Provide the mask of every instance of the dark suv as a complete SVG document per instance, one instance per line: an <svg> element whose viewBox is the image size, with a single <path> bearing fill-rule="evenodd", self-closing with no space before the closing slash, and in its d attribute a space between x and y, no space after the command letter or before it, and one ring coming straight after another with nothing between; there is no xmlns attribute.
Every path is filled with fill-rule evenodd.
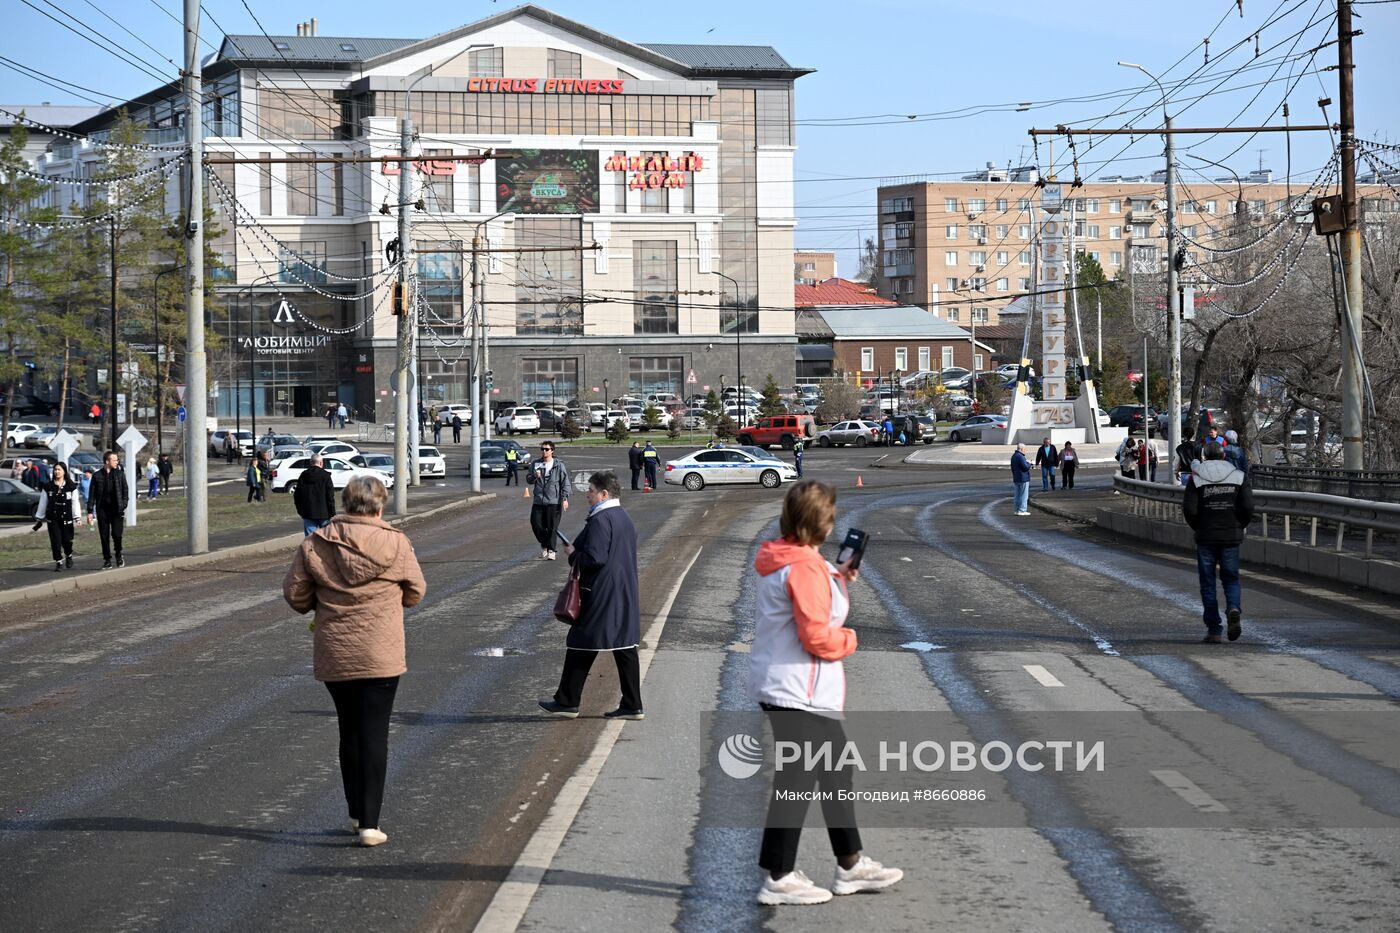
<svg viewBox="0 0 1400 933"><path fill-rule="evenodd" d="M1118 405L1108 411L1111 427L1127 427L1130 434L1142 431L1144 426L1143 405ZM1151 435L1156 435L1158 426L1157 414L1154 410L1147 408L1147 428Z"/></svg>

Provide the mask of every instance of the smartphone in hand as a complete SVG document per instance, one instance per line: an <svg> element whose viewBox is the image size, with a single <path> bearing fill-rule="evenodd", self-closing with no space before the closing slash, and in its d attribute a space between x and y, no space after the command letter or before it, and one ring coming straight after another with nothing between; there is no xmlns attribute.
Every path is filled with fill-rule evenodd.
<svg viewBox="0 0 1400 933"><path fill-rule="evenodd" d="M862 530L851 528L848 532L839 550L836 562L839 567L849 563L851 569L858 569L868 542L868 534Z"/></svg>

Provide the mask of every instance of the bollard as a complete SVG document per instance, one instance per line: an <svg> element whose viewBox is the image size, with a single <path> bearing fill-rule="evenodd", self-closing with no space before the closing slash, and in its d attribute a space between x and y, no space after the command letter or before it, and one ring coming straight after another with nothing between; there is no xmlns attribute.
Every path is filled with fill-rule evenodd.
<svg viewBox="0 0 1400 933"><path fill-rule="evenodd" d="M1319 520L1315 517L1311 519L1310 546L1316 547L1317 543L1317 535Z"/></svg>
<svg viewBox="0 0 1400 933"><path fill-rule="evenodd" d="M1372 556L1374 535L1374 529L1368 528L1366 532L1365 554L1365 558L1369 560Z"/></svg>
<svg viewBox="0 0 1400 933"><path fill-rule="evenodd" d="M1346 527L1344 522L1339 522L1337 527L1335 549L1339 554L1343 549L1343 541Z"/></svg>
<svg viewBox="0 0 1400 933"><path fill-rule="evenodd" d="M1285 514L1284 519L1284 541L1287 543L1291 543L1291 516Z"/></svg>

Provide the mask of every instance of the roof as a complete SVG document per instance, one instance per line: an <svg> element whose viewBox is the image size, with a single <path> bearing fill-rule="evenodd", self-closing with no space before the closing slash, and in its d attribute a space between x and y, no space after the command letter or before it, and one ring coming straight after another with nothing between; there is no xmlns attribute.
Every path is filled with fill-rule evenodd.
<svg viewBox="0 0 1400 933"><path fill-rule="evenodd" d="M836 277L812 285L795 284L795 307L836 306L856 306L860 305L883 306L897 306L897 302L881 296L867 284Z"/></svg>
<svg viewBox="0 0 1400 933"><path fill-rule="evenodd" d="M415 39L312 36L266 36L260 35L226 35L218 53L218 60L261 61L275 62L284 60L297 63L341 63L358 62L394 51L420 41Z"/></svg>
<svg viewBox="0 0 1400 933"><path fill-rule="evenodd" d="M853 307L824 307L813 309L830 329L835 340L879 339L899 339L968 340L971 336L968 331L918 307L900 305L887 308Z"/></svg>
<svg viewBox="0 0 1400 933"><path fill-rule="evenodd" d="M23 114L27 120L53 127L64 129L71 127L103 111L105 107L78 105L54 105L46 104L0 104L0 108L15 114ZM15 125L17 121L6 113L0 113L0 127L10 127Z"/></svg>
<svg viewBox="0 0 1400 933"><path fill-rule="evenodd" d="M800 339L815 339L827 341L832 339L833 333L815 308L804 308L798 307L796 311L795 320L795 332Z"/></svg>
<svg viewBox="0 0 1400 933"><path fill-rule="evenodd" d="M795 69L771 46L746 45L721 45L654 43L639 43L645 48L693 68L704 69L774 71L789 71Z"/></svg>

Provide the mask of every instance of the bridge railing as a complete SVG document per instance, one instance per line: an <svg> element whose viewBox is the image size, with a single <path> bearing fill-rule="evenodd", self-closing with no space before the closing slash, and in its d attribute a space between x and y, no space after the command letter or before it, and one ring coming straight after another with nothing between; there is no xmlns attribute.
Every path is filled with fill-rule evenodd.
<svg viewBox="0 0 1400 933"><path fill-rule="evenodd" d="M1309 546L1318 547L1319 530L1324 531L1333 550L1342 552L1350 534L1356 535L1356 545L1364 558L1378 557L1378 535L1382 544L1389 537L1400 539L1400 504L1309 492L1252 488L1255 518L1261 523L1261 533L1267 539L1276 531L1284 542L1292 543L1297 530L1305 535ZM1133 513L1156 520L1184 523L1182 505L1185 487L1145 481L1118 475L1113 478L1117 492L1130 496Z"/></svg>
<svg viewBox="0 0 1400 933"><path fill-rule="evenodd" d="M1400 503L1400 471L1355 471L1331 468L1256 465L1250 468L1251 484L1257 489L1315 493L1391 503Z"/></svg>

